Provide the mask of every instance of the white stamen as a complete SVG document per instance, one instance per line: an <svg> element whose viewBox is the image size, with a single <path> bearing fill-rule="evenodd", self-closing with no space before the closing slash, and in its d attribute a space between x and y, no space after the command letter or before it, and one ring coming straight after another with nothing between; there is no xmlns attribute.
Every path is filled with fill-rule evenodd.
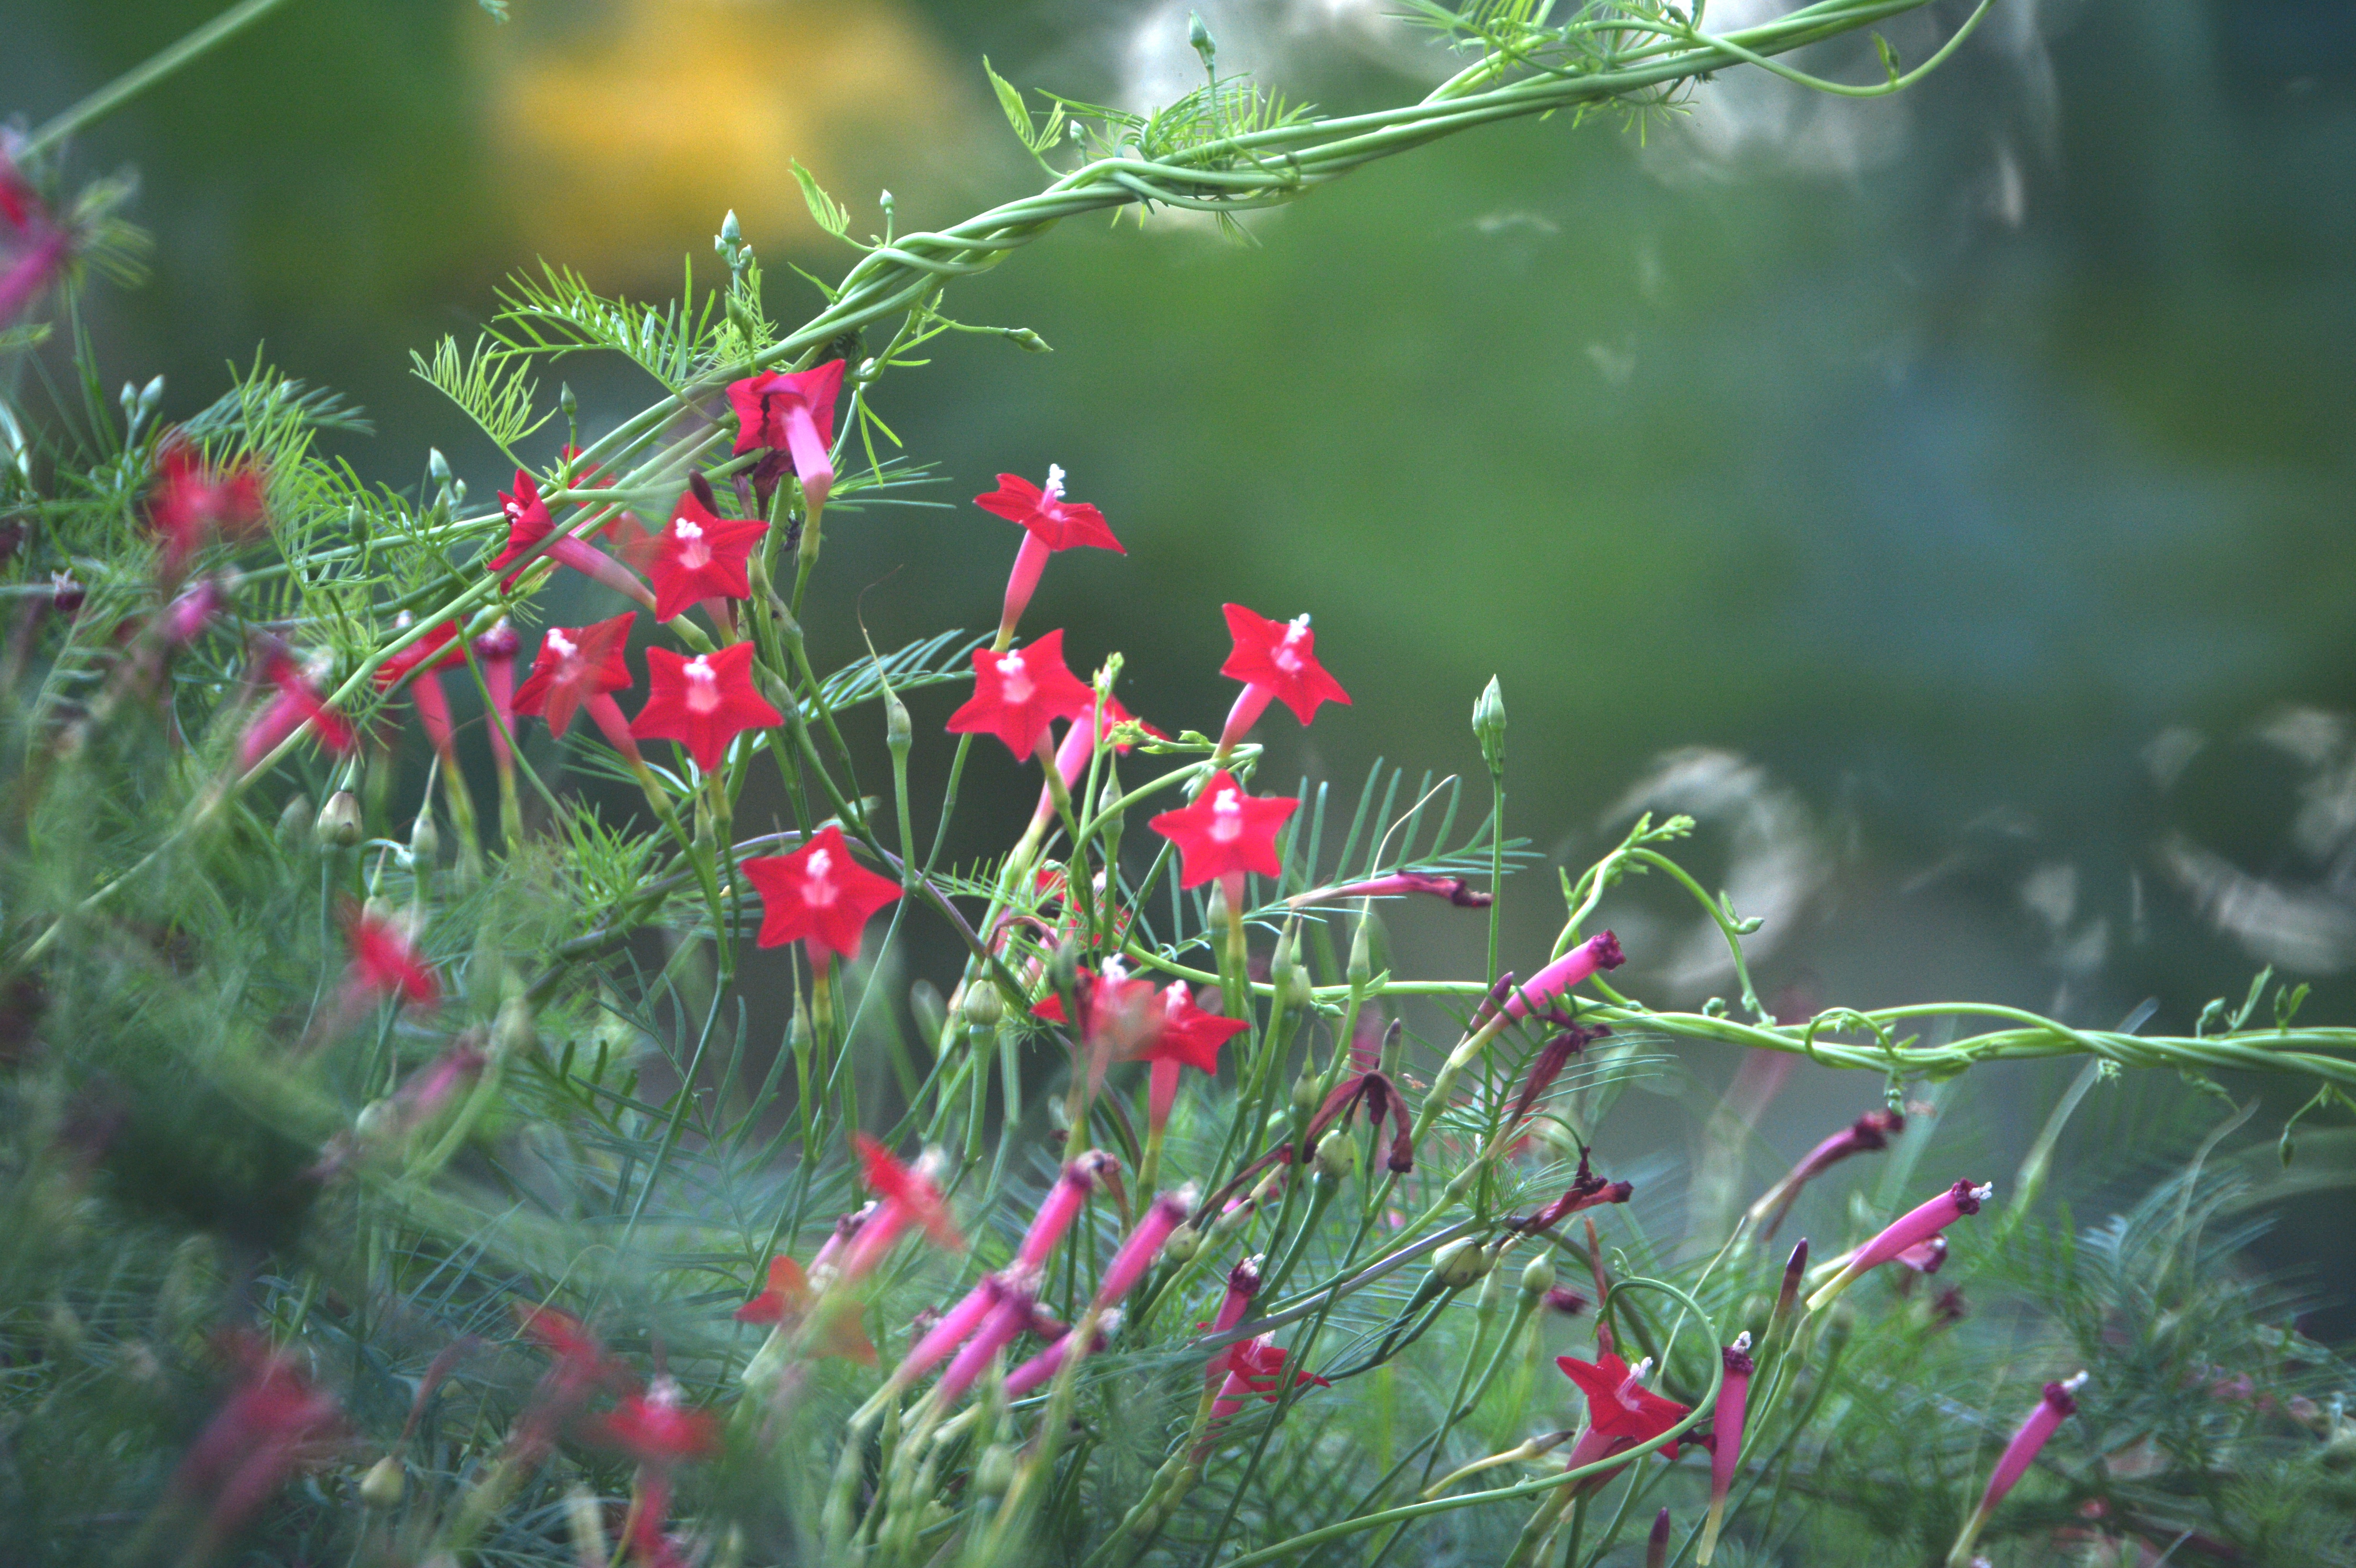
<svg viewBox="0 0 2356 1568"><path fill-rule="evenodd" d="M703 531L698 524L682 517L674 520L673 527L677 537L683 541L694 541L703 539Z"/></svg>
<svg viewBox="0 0 2356 1568"><path fill-rule="evenodd" d="M1975 1200L1985 1202L1992 1197L1995 1190L1994 1182L1989 1182L1971 1189L1971 1195Z"/></svg>
<svg viewBox="0 0 2356 1568"><path fill-rule="evenodd" d="M718 709L721 700L717 688L716 676L705 656L699 656L686 662L682 671L688 681L684 702L691 712L700 715L709 714Z"/></svg>
<svg viewBox="0 0 2356 1568"><path fill-rule="evenodd" d="M1738 1352L1747 1352L1751 1349L1752 1339L1750 1331L1746 1330L1740 1334L1730 1348Z"/></svg>
<svg viewBox="0 0 2356 1568"><path fill-rule="evenodd" d="M838 891L832 880L831 853L824 848L814 849L804 864L803 897L806 904L818 908L830 907L837 900Z"/></svg>
<svg viewBox="0 0 2356 1568"><path fill-rule="evenodd" d="M577 656L579 647L560 630L552 628L546 635L547 645L556 653L560 658L570 659Z"/></svg>
<svg viewBox="0 0 2356 1568"><path fill-rule="evenodd" d="M1238 791L1227 787L1219 791L1213 800L1214 820L1211 832L1213 841L1219 843L1231 843L1240 837L1244 827L1243 810Z"/></svg>
<svg viewBox="0 0 2356 1568"><path fill-rule="evenodd" d="M1304 667L1307 656L1301 645L1310 635L1310 615L1304 613L1290 623L1282 639L1271 656L1272 662L1288 675L1298 675Z"/></svg>
<svg viewBox="0 0 2356 1568"><path fill-rule="evenodd" d="M1028 703L1035 694L1035 685L1027 674L1023 656L1019 651L1011 651L997 659L997 667L1001 682L1001 699L1012 706Z"/></svg>
<svg viewBox="0 0 2356 1568"><path fill-rule="evenodd" d="M1045 484L1043 487L1045 497L1051 500L1061 500L1065 493L1066 471L1058 464L1050 464Z"/></svg>

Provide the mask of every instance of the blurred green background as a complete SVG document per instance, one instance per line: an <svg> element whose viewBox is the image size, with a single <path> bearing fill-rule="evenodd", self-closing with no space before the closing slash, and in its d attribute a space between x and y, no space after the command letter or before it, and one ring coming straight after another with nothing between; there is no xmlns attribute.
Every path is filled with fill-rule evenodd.
<svg viewBox="0 0 2356 1568"><path fill-rule="evenodd" d="M873 509L831 529L816 635L850 657L861 613L880 643L994 616L1011 531L962 503L996 473L1064 464L1130 550L1057 561L1032 624L1067 624L1076 665L1124 649L1130 705L1168 727L1214 728L1228 699L1218 601L1316 617L1320 653L1356 699L1303 731L1271 718L1272 775L1357 780L1375 759L1477 771L1467 711L1494 672L1511 712L1511 827L1560 858L1590 855L1640 806L1700 814L1696 869L1758 915L1761 988L1804 1006L1976 996L2106 1026L2148 996L2172 1032L2265 964L2319 983L2309 1016L2356 1019L2356 542L2348 522L2356 431L2356 10L2340 0L2006 0L1950 66L1895 101L1826 101L1754 73L1726 74L1671 122L1514 124L1376 165L1226 241L1187 219L1070 227L948 296L961 319L1035 327L1054 356L957 336L879 400L953 509ZM506 27L460 0L305 0L82 140L81 171L135 165L159 253L145 288L102 296L93 328L111 375L169 377L168 413L192 411L252 352L364 402L380 433L345 447L363 474L412 486L438 443L482 498L506 475L408 366L408 351L483 320L500 276L543 255L638 297L671 291L732 206L770 264L773 315L795 320L817 302L778 262L844 270L805 217L786 161L799 156L871 230L888 184L903 228L945 223L1036 184L988 96L980 57L1021 84L1141 108L1198 80L1183 5L1039 0L832 5L785 0L518 0ZM1201 0L1226 67L1336 110L1419 96L1448 65L1384 0ZM0 101L36 123L217 9L209 0L8 0ZM1651 889L1615 912L1638 995L1687 1005L1728 987L1708 932ZM1795 1148L1879 1096L1871 1081L1802 1077L1768 1132ZM1419 973L1477 963L1475 922L1419 908L1393 921ZM1534 963L1562 915L1548 875L1508 894L1508 963ZM568 373L593 429L645 400L629 375L582 360ZM988 758L976 827L1028 807L1022 778ZM2313 1199L2274 1261L2302 1267L2343 1206ZM1889 29L1917 61L1963 11L1949 2ZM2059 1068L2019 1070L2008 1092L2032 1131ZM1815 67L1871 80L1869 49L1836 46ZM1721 25L1763 7L1719 0Z"/></svg>

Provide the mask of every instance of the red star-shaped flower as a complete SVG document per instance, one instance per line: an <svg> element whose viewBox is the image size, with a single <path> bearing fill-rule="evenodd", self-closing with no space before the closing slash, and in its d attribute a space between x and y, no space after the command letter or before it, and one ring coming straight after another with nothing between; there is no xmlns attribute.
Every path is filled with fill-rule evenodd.
<svg viewBox="0 0 2356 1568"><path fill-rule="evenodd" d="M1196 800L1188 806L1153 816L1151 829L1176 844L1182 856L1182 887L1191 888L1231 873L1252 872L1273 877L1281 873L1281 862L1276 848L1277 834L1301 804L1297 797L1257 797L1247 795L1226 770L1214 773Z"/></svg>
<svg viewBox="0 0 2356 1568"><path fill-rule="evenodd" d="M1348 694L1314 657L1314 637L1307 613L1281 624L1264 618L1240 605L1230 603L1222 606L1235 645L1219 673L1266 693L1259 700L1262 709L1270 698L1283 702L1305 726L1311 721L1319 704L1329 700L1349 705Z"/></svg>
<svg viewBox="0 0 2356 1568"><path fill-rule="evenodd" d="M946 727L950 732L995 734L1022 760L1031 756L1055 719L1076 719L1087 713L1094 705L1094 691L1070 673L1063 654L1061 629L1038 638L1027 647L999 652L979 647L973 653L976 686L973 697L953 713Z"/></svg>
<svg viewBox="0 0 2356 1568"><path fill-rule="evenodd" d="M836 405L846 365L838 358L798 373L767 372L733 383L726 390L741 428L733 452L739 456L765 449L787 453L802 486L812 523L821 512L833 478L830 453L834 433ZM755 471L755 486L761 485L760 470Z"/></svg>
<svg viewBox="0 0 2356 1568"><path fill-rule="evenodd" d="M217 537L241 541L262 530L267 521L262 475L251 461L223 470L208 467L196 445L176 435L167 439L156 456L156 485L149 501L149 522L165 541L165 575L175 577L187 558Z"/></svg>
<svg viewBox="0 0 2356 1568"><path fill-rule="evenodd" d="M859 954L864 924L877 911L902 896L900 884L858 866L840 828L829 826L797 851L785 855L747 859L742 869L762 896L764 915L757 944L766 948L798 940L807 941L814 964L823 964L830 955L854 961Z"/></svg>
<svg viewBox="0 0 2356 1568"><path fill-rule="evenodd" d="M770 1261L766 1289L734 1312L735 1320L755 1325L798 1325L807 1315L815 1297L803 1270L792 1257L780 1254ZM819 1354L842 1357L869 1367L877 1364L877 1351L864 1332L857 1313L849 1311L831 1314Z"/></svg>
<svg viewBox="0 0 2356 1568"><path fill-rule="evenodd" d="M1651 1392L1616 1355L1605 1352L1593 1364L1569 1356L1558 1358L1558 1365L1579 1386L1586 1399L1593 1431L1624 1447L1649 1441L1683 1421L1690 1408ZM1675 1459L1678 1445L1673 1442L1661 1450L1665 1458Z"/></svg>
<svg viewBox="0 0 2356 1568"><path fill-rule="evenodd" d="M1078 972L1072 989L1081 1012L1081 1036L1084 1044L1102 1049L1110 1058L1128 1059L1155 1042L1162 1026L1162 1008L1149 981L1127 976L1117 958L1107 958L1101 973ZM1032 1007L1033 1016L1048 1021L1068 1024L1070 1020L1060 995L1051 992Z"/></svg>
<svg viewBox="0 0 2356 1568"><path fill-rule="evenodd" d="M649 697L630 728L637 739L669 739L685 745L699 765L708 772L719 766L728 742L745 730L781 724L784 717L754 689L751 670L755 647L747 641L691 658L663 648L648 648Z"/></svg>
<svg viewBox="0 0 2356 1568"><path fill-rule="evenodd" d="M347 923L350 959L348 984L355 992L375 999L399 998L421 1006L430 1006L438 999L438 984L431 967L422 956L405 926L396 920L378 916L360 907L347 912Z"/></svg>
<svg viewBox="0 0 2356 1568"><path fill-rule="evenodd" d="M617 617L578 628L550 627L527 678L514 695L513 710L519 715L544 717L552 733L562 735L578 709L594 697L630 687L633 683L624 656L636 612L626 612Z"/></svg>
<svg viewBox="0 0 2356 1568"><path fill-rule="evenodd" d="M532 476L519 468L515 475L515 492L499 494L509 531L507 545L486 564L486 570L497 573L533 553L535 548L555 532L555 524ZM569 534L560 537L541 554L579 571L642 603L651 604L654 598L643 581L626 568L580 538ZM517 565L504 579L510 588L528 567Z"/></svg>
<svg viewBox="0 0 2356 1568"><path fill-rule="evenodd" d="M944 1199L937 1186L921 1171L903 1164L884 1145L863 1134L854 1134L854 1145L862 1159L863 1180L902 1223L918 1223L939 1244L961 1251L964 1242L948 1217ZM881 1213L868 1222L871 1229L887 1229L887 1217ZM852 1273L846 1264L845 1275Z"/></svg>
<svg viewBox="0 0 2356 1568"><path fill-rule="evenodd" d="M1152 1039L1136 1054L1141 1060L1155 1062L1168 1061L1191 1066L1215 1077L1218 1070L1218 1053L1226 1042L1248 1026L1246 1020L1207 1012L1194 1004L1187 984L1177 981L1161 993L1160 1025Z"/></svg>
<svg viewBox="0 0 2356 1568"><path fill-rule="evenodd" d="M758 540L768 531L767 523L755 519L722 519L691 490L681 495L669 526L656 538L648 570L656 594L655 613L659 620L670 620L705 598L746 599L751 592L746 561Z"/></svg>
<svg viewBox="0 0 2356 1568"><path fill-rule="evenodd" d="M1083 546L1126 553L1096 506L1066 501L1064 496L1064 474L1060 466L1050 465L1046 488L1043 489L1012 474L999 475L999 490L975 497L975 504L996 516L1021 525L1050 552Z"/></svg>
<svg viewBox="0 0 2356 1568"><path fill-rule="evenodd" d="M313 677L283 652L268 658L262 677L276 688L276 692L254 717L240 741L240 769L249 771L307 723L320 744L335 754L345 755L357 749L357 737L349 722L328 705Z"/></svg>
<svg viewBox="0 0 2356 1568"><path fill-rule="evenodd" d="M719 1449L719 1421L712 1413L684 1407L679 1384L668 1376L657 1376L644 1393L626 1397L603 1424L603 1435L642 1464L662 1468L712 1454Z"/></svg>

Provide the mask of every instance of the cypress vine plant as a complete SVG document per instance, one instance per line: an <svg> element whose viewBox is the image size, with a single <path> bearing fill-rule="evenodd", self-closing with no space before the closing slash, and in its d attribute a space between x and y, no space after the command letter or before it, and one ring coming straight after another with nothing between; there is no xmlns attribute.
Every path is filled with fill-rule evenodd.
<svg viewBox="0 0 2356 1568"><path fill-rule="evenodd" d="M2311 1112L2346 1101L2356 1029L2308 1024L2266 976L2183 1038L2077 1029L2009 1008L1944 1002L1777 1019L1749 982L1745 917L1673 858L1690 822L1643 820L1602 859L1515 892L1539 858L1505 829L1508 709L1494 681L1472 709L1485 782L1376 770L1355 795L1263 776L1259 735L1349 700L1347 650L1319 648L1311 615L1226 605L1235 704L1220 723L1123 709L1118 652L1082 658L1025 614L1054 553L1121 544L1060 473L1002 476L978 506L1020 529L999 625L878 649L810 646L801 626L829 526L922 482L881 421L880 389L935 338L977 329L942 314L949 288L1086 212L1250 212L1437 138L1531 114L1654 116L1733 69L1865 97L1901 90L1957 47L1854 87L1798 72L1783 56L1917 7L1922 0L1826 0L1736 31L1669 3L1412 5L1462 68L1417 103L1322 116L1226 73L1198 23L1205 86L1148 116L992 84L1044 186L946 229L852 241L844 212L805 176L811 213L860 258L797 326L731 218L717 240L725 283L653 306L602 297L562 268L514 279L487 334L416 363L515 467L497 506L475 505L436 454L414 491L369 484L314 447L359 414L258 364L195 418L161 425L155 384L110 402L76 305L93 272L127 278L140 254L120 184L72 185L69 136L284 3L249 0L8 148L0 168L0 485L10 620L0 664L0 1493L12 1560L541 1563L1512 1562L2346 1562L2352 1544L2347 1364L2282 1325L2288 1297L2239 1264L2267 1182L2170 1083L2229 1070L2311 1080ZM1633 1202L1667 1164L1598 1170L1594 1144L1618 1094L1677 1051L1756 1050L1881 1076L1889 1096L1739 1212ZM1737 1003L1667 1011L1615 988L1614 890L1655 873L1691 893L1726 938ZM2083 1059L2018 1169L1991 1171L1970 1135L1981 1062ZM1383 900L1444 899L1488 931L1482 973L1428 975L1382 934ZM965 770L1038 767L1038 805L978 864L944 859ZM534 378L580 352L622 356L653 384L643 413L593 432ZM2069 1191L2118 1217L2083 1228L2056 1195L2056 1155L2074 1115L2136 1128L2132 1155L2073 1154ZM899 1005L889 988L908 923L933 923L964 956ZM781 948L790 1027L756 1038L741 957ZM1562 901L1548 952L1501 948L1501 896ZM919 732L904 698L938 685L960 699L943 734ZM942 798L911 797L916 747L951 752ZM889 780L858 763L880 727Z"/></svg>

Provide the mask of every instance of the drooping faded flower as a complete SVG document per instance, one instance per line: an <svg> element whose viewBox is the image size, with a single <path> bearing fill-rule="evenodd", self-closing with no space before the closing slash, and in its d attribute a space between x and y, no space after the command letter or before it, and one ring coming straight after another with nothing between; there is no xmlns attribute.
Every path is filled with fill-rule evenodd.
<svg viewBox="0 0 2356 1568"><path fill-rule="evenodd" d="M1732 1479L1738 1471L1747 1417L1748 1387L1754 1371L1751 1336L1745 1331L1722 1351L1720 1392L1713 1410L1711 1435L1708 1440L1712 1456L1710 1499L1696 1560L1706 1567L1714 1553Z"/></svg>
<svg viewBox="0 0 2356 1568"><path fill-rule="evenodd" d="M739 456L766 449L773 454L755 473L755 485L765 495L775 481L772 461L778 453L786 454L801 485L808 508L808 527L816 528L834 479L830 451L833 441L837 401L846 366L838 358L800 372L766 372L731 384L726 391L740 425L734 451Z"/></svg>
<svg viewBox="0 0 2356 1568"><path fill-rule="evenodd" d="M505 583L511 588L528 566L516 564L543 555L649 607L654 603L653 594L635 573L581 538L569 534L557 535L556 526L532 476L519 468L515 475L515 491L499 493L509 532L506 546L486 564L486 570L495 573L505 571ZM543 552L537 548L555 535Z"/></svg>

